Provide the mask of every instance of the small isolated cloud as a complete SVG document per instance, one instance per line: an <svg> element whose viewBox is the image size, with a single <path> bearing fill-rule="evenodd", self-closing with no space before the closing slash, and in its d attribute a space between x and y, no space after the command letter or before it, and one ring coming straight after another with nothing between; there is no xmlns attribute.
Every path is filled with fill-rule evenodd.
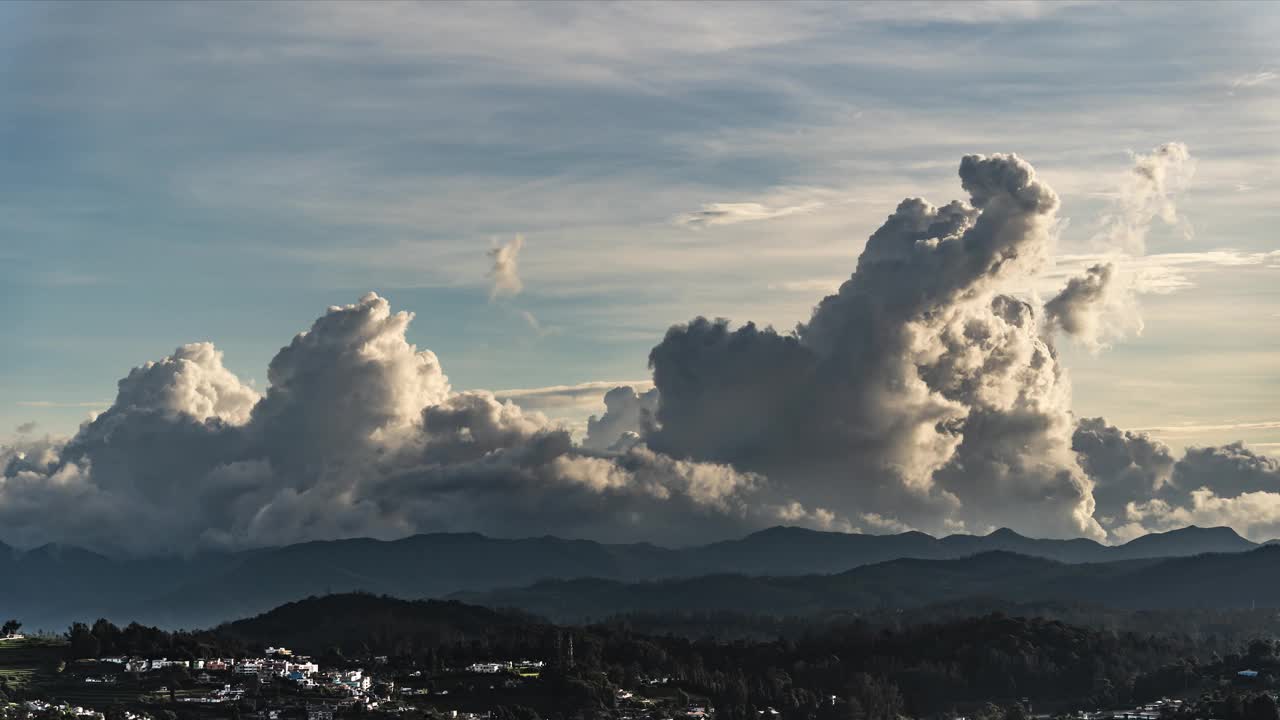
<svg viewBox="0 0 1280 720"><path fill-rule="evenodd" d="M37 428L37 423L33 421L29 421L18 425L16 428L16 434L28 434L33 432Z"/></svg>
<svg viewBox="0 0 1280 720"><path fill-rule="evenodd" d="M722 225L729 225L766 220L815 211L823 206L822 202L812 201L800 204L771 207L758 202L728 203L713 203L705 204L698 210L680 215L674 220L675 224L696 229Z"/></svg>
<svg viewBox="0 0 1280 720"><path fill-rule="evenodd" d="M492 260L492 264L488 276L491 281L490 300L496 299L501 296L513 296L519 294L523 289L523 284L519 275L518 260L519 255L524 245L524 237L517 234L512 240L507 243L491 249L488 253Z"/></svg>
<svg viewBox="0 0 1280 720"><path fill-rule="evenodd" d="M1187 146L1180 142L1170 142L1157 146L1148 154L1132 153L1133 165L1123 178L1117 190L1112 209L1102 217L1102 227L1094 238L1094 243L1100 247L1135 255L1144 254L1146 235L1157 218L1168 225L1179 225L1186 236L1191 234L1191 225L1178 215L1176 200L1189 186L1194 175L1196 164Z"/></svg>
<svg viewBox="0 0 1280 720"><path fill-rule="evenodd" d="M1044 305L1046 319L1052 326L1066 334L1075 337L1090 347L1096 349L1102 345L1108 332L1102 312L1110 298L1114 266L1109 264L1097 264L1088 268L1084 274L1070 279L1062 290Z"/></svg>

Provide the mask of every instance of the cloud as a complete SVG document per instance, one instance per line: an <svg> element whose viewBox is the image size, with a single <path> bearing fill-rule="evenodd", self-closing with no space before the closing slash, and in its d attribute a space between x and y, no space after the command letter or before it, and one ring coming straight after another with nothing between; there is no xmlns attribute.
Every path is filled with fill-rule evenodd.
<svg viewBox="0 0 1280 720"><path fill-rule="evenodd" d="M1129 172L1124 176L1113 198L1113 207L1101 220L1102 227L1094 237L1095 244L1131 255L1144 255L1146 236L1156 218L1169 225L1180 225L1185 235L1191 235L1190 225L1178 215L1176 201L1179 195L1187 189L1194 175L1196 164L1185 144L1180 142L1170 142L1158 146L1146 154L1132 154L1133 164Z"/></svg>
<svg viewBox="0 0 1280 720"><path fill-rule="evenodd" d="M1161 435L1196 434L1207 432L1241 430L1280 429L1280 420L1263 420L1251 422L1238 422L1198 424L1166 425L1135 429L1137 430Z"/></svg>
<svg viewBox="0 0 1280 720"><path fill-rule="evenodd" d="M23 435L33 433L37 426L37 423L33 421L30 421L19 424L15 429L17 434Z"/></svg>
<svg viewBox="0 0 1280 720"><path fill-rule="evenodd" d="M1132 535L1157 530L1168 530L1192 525L1213 527L1228 526L1246 537L1261 541L1280 536L1280 493L1260 491L1246 492L1233 497L1224 497L1206 487L1191 491L1188 505L1175 506L1163 500L1155 499L1141 503L1134 503L1129 506L1128 517L1133 523L1127 532Z"/></svg>
<svg viewBox="0 0 1280 720"><path fill-rule="evenodd" d="M1280 250L1266 251L1245 251L1229 248L1193 252L1161 253L1139 256L1129 256L1113 253L1067 254L1054 257L1053 270L1045 275L1046 280L1058 280L1087 272L1088 268L1100 264L1112 264L1114 277L1113 287L1116 292L1128 292L1139 295L1147 294L1166 295L1197 287L1195 276L1222 268L1280 268Z"/></svg>
<svg viewBox="0 0 1280 720"><path fill-rule="evenodd" d="M608 391L603 399L606 410L602 416L592 415L588 420L586 436L582 444L586 447L601 450L613 449L621 440L629 444L633 436L638 438L643 430L651 423L658 406L658 392L656 388L639 393L632 386L618 386Z"/></svg>
<svg viewBox="0 0 1280 720"><path fill-rule="evenodd" d="M259 395L223 366L221 353L210 343L182 345L170 356L135 368L120 383L115 402L68 440L22 438L0 449L0 540L23 547L54 541L125 552L252 546L348 536L396 537L419 531L464 530L510 535L555 533L615 540L649 539L657 532L677 543L705 540L777 523L796 514L792 502L761 501L768 479L721 464L673 458L640 446L609 454L575 446L568 432L546 416L484 391L454 392L435 354L405 340L412 313L392 311L387 301L372 292L351 305L333 306L271 359L266 392ZM829 511L801 506L800 522L830 528L840 521ZM547 389L523 392L526 397L550 397Z"/></svg>
<svg viewBox="0 0 1280 720"><path fill-rule="evenodd" d="M1190 225L1178 217L1175 199L1190 183L1195 165L1185 144L1172 142L1158 146L1146 155L1134 154L1132 166L1117 187L1110 208L1102 217L1101 228L1091 241L1104 251L1079 274L1068 278L1066 284L1044 307L1049 327L1074 338L1095 352L1115 340L1130 334L1141 334L1144 325L1136 296L1146 293L1168 294L1192 286L1191 280L1173 268L1180 260L1168 256L1163 263L1144 258L1146 236L1156 217L1168 224L1181 222L1186 233L1190 235ZM1223 258L1196 258L1195 261L1215 261Z"/></svg>
<svg viewBox="0 0 1280 720"><path fill-rule="evenodd" d="M1072 438L1072 448L1077 454L1081 467L1094 481L1095 514L1114 536L1124 523L1127 506L1134 502L1144 502L1169 491L1175 461L1167 447L1144 433L1121 430L1107 424L1103 418L1084 418L1079 421Z"/></svg>
<svg viewBox="0 0 1280 720"><path fill-rule="evenodd" d="M1083 276L1071 278L1063 289L1044 305L1046 321L1053 327L1068 335L1076 337L1090 347L1097 348L1102 344L1104 331L1101 311L1112 289L1114 266L1099 264L1088 268Z"/></svg>
<svg viewBox="0 0 1280 720"><path fill-rule="evenodd" d="M517 235L507 243L491 249L488 253L492 261L491 267L488 275L491 281L490 300L496 299L501 296L513 296L519 294L523 289L523 283L519 275L518 258L525 242L523 236Z"/></svg>
<svg viewBox="0 0 1280 720"><path fill-rule="evenodd" d="M704 204L701 209L680 215L674 220L675 224L697 229L715 226L728 225L772 219L798 214L811 212L822 207L823 203L815 201L794 205L771 207L755 202L727 203L714 203Z"/></svg>
<svg viewBox="0 0 1280 720"><path fill-rule="evenodd" d="M1106 273L1097 269L1046 309L1002 289L1037 282L1045 273L1058 219L1058 197L1027 162L1012 154L963 157L958 174L967 198L939 205L907 197L871 235L851 275L792 331L700 317L672 327L648 355L654 381L492 391L455 391L435 354L406 340L413 317L374 293L327 311L271 358L266 391L259 392L225 368L221 352L208 341L180 346L168 357L136 367L119 383L115 400L69 439L21 437L0 449L0 541L25 547L53 541L127 552L251 546L350 536L397 537L420 531L467 530L502 535L556 534L619 541L698 542L784 522L833 529L979 531L1002 525L1039 536L1117 539L1194 518L1225 518L1256 536L1272 530L1267 504L1276 485L1276 461L1239 446L1193 449L1180 461L1151 438L1072 415L1070 382L1045 325L1084 327L1072 313L1106 295ZM1208 259L1167 258L1169 267L1272 261L1226 252ZM544 412L593 412L580 445L567 427ZM520 240L495 249L494 262L515 276Z"/></svg>
<svg viewBox="0 0 1280 720"><path fill-rule="evenodd" d="M91 409L108 407L111 403L107 401L75 402L64 402L40 400L28 400L26 401L19 401L15 404L22 407L43 408L86 408Z"/></svg>
<svg viewBox="0 0 1280 720"><path fill-rule="evenodd" d="M200 421L215 418L231 424L244 424L260 398L256 391L245 385L221 363L223 354L209 342L181 345L171 356L133 369L118 385L118 394L113 406L118 412L137 407L187 415Z"/></svg>
<svg viewBox="0 0 1280 720"><path fill-rule="evenodd" d="M811 294L817 292L827 293L835 290L843 282L843 278L816 278L803 280L778 282L767 285L769 290L791 293L804 293Z"/></svg>
<svg viewBox="0 0 1280 720"><path fill-rule="evenodd" d="M1040 337L1035 307L997 291L1006 282L1030 278L1046 263L1058 198L1026 162L1012 155L965 156L958 174L970 198L938 207L915 197L903 201L869 240L851 277L815 308L809 321L787 335L748 323L734 329L727 320L698 319L672 328L649 356L660 400L654 426L642 435L651 448L676 456L729 463L744 471L759 472L803 502L829 508L846 517L875 517L882 526L942 530L1008 525L1041 535L1104 537L1093 516L1092 483L1078 465L1070 447L1069 389L1052 348Z"/></svg>
<svg viewBox="0 0 1280 720"><path fill-rule="evenodd" d="M1230 86L1233 90L1245 87L1252 87L1273 81L1280 77L1276 72L1268 70L1263 70L1238 76L1231 81Z"/></svg>
<svg viewBox="0 0 1280 720"><path fill-rule="evenodd" d="M1083 468L1094 481L1098 518L1107 528L1112 540L1123 541L1148 532L1168 530L1192 524L1204 526L1229 526L1248 537L1263 540L1280 535L1280 460L1257 454L1239 442L1219 447L1192 447L1176 462L1168 448L1145 433L1119 430L1099 418L1081 419L1072 441Z"/></svg>
<svg viewBox="0 0 1280 720"><path fill-rule="evenodd" d="M605 407L600 394L620 386L629 386L643 391L652 387L651 380L631 380L629 381L595 381L573 385L561 385L538 388L499 390L494 391L495 396L502 401L510 400L526 408L544 411L554 414L557 410L582 409L594 410Z"/></svg>

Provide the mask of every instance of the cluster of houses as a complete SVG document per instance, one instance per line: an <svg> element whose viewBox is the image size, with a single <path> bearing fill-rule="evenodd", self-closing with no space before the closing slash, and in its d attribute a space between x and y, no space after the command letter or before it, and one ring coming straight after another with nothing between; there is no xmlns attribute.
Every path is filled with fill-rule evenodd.
<svg viewBox="0 0 1280 720"><path fill-rule="evenodd" d="M306 657L293 657L291 653L279 652L280 649L272 648L265 657L241 659L173 660L162 658L149 659L120 657L104 657L99 659L99 663L120 665L126 673L145 673L161 671L171 668L180 668L203 673L202 679L212 672L230 672L239 676L280 677L298 680L311 679L320 672L319 666Z"/></svg>
<svg viewBox="0 0 1280 720"><path fill-rule="evenodd" d="M1158 720L1183 709L1184 700L1163 698L1131 709L1081 712L1073 716L1079 720Z"/></svg>
<svg viewBox="0 0 1280 720"><path fill-rule="evenodd" d="M229 674L237 678L255 677L261 680L282 679L306 688L321 688L342 691L351 696L367 695L372 686L372 677L362 669L331 669L322 671L319 665L308 657L295 655L285 648L268 648L263 657L236 659L173 660L165 658L102 657L98 663L120 666L122 672L146 674L180 668L191 672L197 682L204 685L217 684ZM214 703L235 702L243 696L243 688L226 683L220 688L200 697L183 697L182 702ZM84 682L113 684L118 679L118 674L102 673L84 677Z"/></svg>
<svg viewBox="0 0 1280 720"><path fill-rule="evenodd" d="M510 689L542 676L547 666L543 660L492 660L444 669L445 681L425 678L423 670L413 670L392 680L393 674L376 667L388 664L386 658L372 658L368 667L323 668L309 657L297 655L285 648L269 648L258 657L179 660L117 656L87 661L69 676L82 683L118 685L145 688L144 703L177 702L202 715L222 716L221 709L251 701L258 709L247 717L264 720L294 717L304 708L306 720L334 720L335 713L344 715L352 708L360 712L375 710L392 715L412 709L427 695L452 705L455 692L471 693L482 687ZM655 701L639 694L618 689L616 720L711 720L711 709L700 706L659 710ZM0 712L0 720L106 720L100 711L64 705L38 703L20 714ZM448 709L442 715L449 720L490 720L491 714ZM293 685L302 692L262 695L256 688L269 683ZM666 685L670 678L646 678L645 685ZM130 714L124 720L150 720L146 714ZM264 706L263 697L275 697Z"/></svg>
<svg viewBox="0 0 1280 720"><path fill-rule="evenodd" d="M464 669L469 672L485 674L514 673L522 677L534 678L539 677L545 665L544 661L518 660L514 661L505 661L473 663Z"/></svg>
<svg viewBox="0 0 1280 720"><path fill-rule="evenodd" d="M1176 712L1182 709L1183 701L1176 699L1162 699L1128 710L1113 712L1110 716L1115 720L1159 720L1162 716L1172 712Z"/></svg>
<svg viewBox="0 0 1280 720"><path fill-rule="evenodd" d="M0 718L6 718L11 715L30 719L55 718L59 720L104 720L104 714L96 710L66 703L47 702L40 700L29 700L22 703L0 704ZM121 713L124 720L149 720L146 715L125 710Z"/></svg>

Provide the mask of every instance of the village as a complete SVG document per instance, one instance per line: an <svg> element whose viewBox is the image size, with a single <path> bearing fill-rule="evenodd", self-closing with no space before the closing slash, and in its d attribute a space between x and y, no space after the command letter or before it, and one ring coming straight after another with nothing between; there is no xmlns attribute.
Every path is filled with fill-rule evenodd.
<svg viewBox="0 0 1280 720"><path fill-rule="evenodd" d="M447 720L530 720L537 717L524 704L542 691L535 686L546 668L544 660L498 659L432 670L398 666L383 655L331 667L282 647L269 647L260 656L237 658L181 659L110 656L61 664L57 680L36 692L10 691L17 698L0 702L0 720L42 720L49 718L92 720L192 720L196 718L246 720L333 720L337 717L393 716ZM715 711L704 702L676 703L677 695L665 691L667 678L645 679L649 694L615 689L602 716L623 720L708 720Z"/></svg>

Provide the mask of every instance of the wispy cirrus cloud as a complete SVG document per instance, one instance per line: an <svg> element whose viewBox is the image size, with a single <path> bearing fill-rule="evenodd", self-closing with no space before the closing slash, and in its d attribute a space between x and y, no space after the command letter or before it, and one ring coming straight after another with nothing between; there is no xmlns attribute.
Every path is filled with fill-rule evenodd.
<svg viewBox="0 0 1280 720"><path fill-rule="evenodd" d="M1248 251L1230 248L1188 252L1158 253L1141 256L1100 253L1062 255L1054 258L1052 266L1043 278L1055 281L1078 274L1085 269L1096 264L1117 260L1127 276L1126 282L1136 293L1166 295L1197 287L1195 276L1228 268L1254 268L1271 269L1280 268L1280 250L1262 251Z"/></svg>
<svg viewBox="0 0 1280 720"><path fill-rule="evenodd" d="M770 206L756 202L718 203L704 204L701 209L680 215L674 220L675 224L696 229L724 225L732 225L741 223L768 220L811 212L823 207L824 203L817 201L813 201L795 205L781 206Z"/></svg>
<svg viewBox="0 0 1280 720"><path fill-rule="evenodd" d="M1268 83L1280 78L1280 73L1269 70L1263 70L1245 74L1237 77L1232 80L1230 85L1233 90L1243 87L1251 87Z"/></svg>
<svg viewBox="0 0 1280 720"><path fill-rule="evenodd" d="M1150 433L1156 435L1175 435L1186 434L1191 435L1209 432L1247 430L1261 430L1280 429L1280 418L1267 420L1198 424L1186 424L1164 425L1151 427L1133 428L1131 430Z"/></svg>
<svg viewBox="0 0 1280 720"><path fill-rule="evenodd" d="M20 407L36 408L57 409L73 408L102 409L110 406L111 402L108 400L77 402L70 402L43 400L23 400L16 403Z"/></svg>

